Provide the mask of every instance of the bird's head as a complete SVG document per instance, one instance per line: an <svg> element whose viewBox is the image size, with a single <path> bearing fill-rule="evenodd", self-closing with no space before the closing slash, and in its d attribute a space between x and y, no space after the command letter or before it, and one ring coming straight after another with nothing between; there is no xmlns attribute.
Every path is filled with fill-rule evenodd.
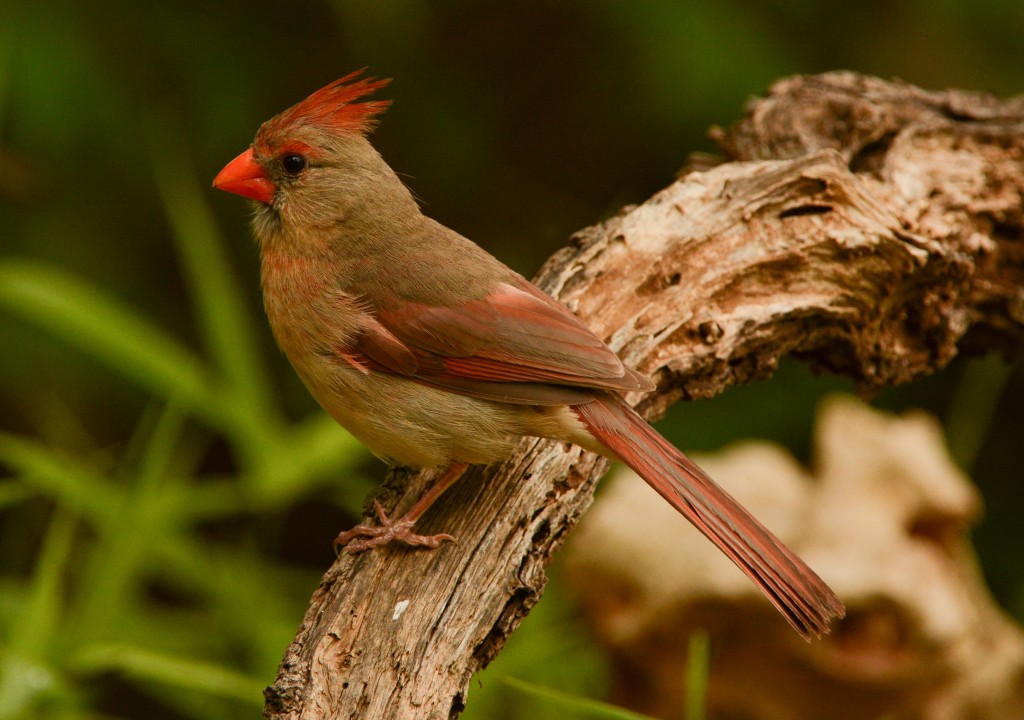
<svg viewBox="0 0 1024 720"><path fill-rule="evenodd" d="M373 127L376 116L391 103L385 100L355 102L360 98L386 85L389 79L359 78L360 70L331 83L261 125L250 147L224 167L213 181L213 187L256 200L255 230L262 241L267 233L328 227L342 223L356 209L367 204L367 197L374 189L381 190L394 183L394 175L367 140L366 135Z"/></svg>

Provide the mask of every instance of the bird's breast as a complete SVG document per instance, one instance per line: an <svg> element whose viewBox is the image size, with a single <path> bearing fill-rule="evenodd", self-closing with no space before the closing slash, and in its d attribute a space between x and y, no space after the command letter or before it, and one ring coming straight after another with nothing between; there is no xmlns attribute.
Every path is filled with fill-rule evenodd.
<svg viewBox="0 0 1024 720"><path fill-rule="evenodd" d="M338 289L334 274L327 261L266 252L263 257L261 277L265 308L271 328L277 342L290 361L299 369L315 356L333 352L348 347L360 331L366 311L359 298L349 295Z"/></svg>

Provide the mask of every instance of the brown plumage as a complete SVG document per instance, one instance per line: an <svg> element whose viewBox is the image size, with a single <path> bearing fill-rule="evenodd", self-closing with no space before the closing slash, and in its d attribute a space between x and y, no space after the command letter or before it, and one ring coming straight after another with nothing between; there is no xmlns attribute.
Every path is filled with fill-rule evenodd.
<svg viewBox="0 0 1024 720"><path fill-rule="evenodd" d="M739 566L805 638L827 632L832 619L844 615L843 605L817 575L686 457L639 417L620 396L622 391L654 389L649 379L623 366L617 356L566 309L475 244L423 215L407 189L365 137L386 101L356 101L386 83L350 74L263 124L251 146L218 174L214 186L255 200L254 230L260 246L265 307L276 339L313 396L340 423L382 458L411 466L451 468L403 519L390 520L379 510L380 526L360 526L338 537L356 551L394 540L433 546L449 536L423 537L411 531L414 522L467 465L505 458L523 435L561 439L628 464Z"/></svg>

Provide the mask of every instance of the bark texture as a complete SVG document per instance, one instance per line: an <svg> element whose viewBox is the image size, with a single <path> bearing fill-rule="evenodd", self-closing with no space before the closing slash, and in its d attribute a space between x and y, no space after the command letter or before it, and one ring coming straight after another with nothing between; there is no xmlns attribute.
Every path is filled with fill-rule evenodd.
<svg viewBox="0 0 1024 720"><path fill-rule="evenodd" d="M849 73L781 80L731 129L713 131L726 160L707 169L692 168L649 200L578 234L538 273L537 284L572 308L632 366L655 377L660 390L642 399L642 410L651 418L679 398L714 395L733 384L767 378L783 355L796 354L818 369L850 375L865 389L904 382L939 369L960 352L1017 352L1024 337L1024 99L1004 100L968 91L933 92ZM459 540L432 553L392 547L355 556L343 554L327 572L266 696L265 717L280 720L335 718L453 718L463 709L471 676L491 660L543 591L547 562L588 504L607 463L561 443L525 440L506 463L472 470L422 520L420 532L452 532ZM391 474L381 501L400 512L420 494L427 480L423 474Z"/></svg>

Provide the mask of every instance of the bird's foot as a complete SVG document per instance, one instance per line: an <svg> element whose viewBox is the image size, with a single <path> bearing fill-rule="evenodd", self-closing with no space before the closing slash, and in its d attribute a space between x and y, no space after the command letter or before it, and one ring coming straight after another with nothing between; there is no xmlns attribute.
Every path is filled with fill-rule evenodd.
<svg viewBox="0 0 1024 720"><path fill-rule="evenodd" d="M448 534L424 535L413 533L412 528L416 518L402 517L395 520L390 519L379 502L375 500L374 505L380 525L373 526L365 524L358 525L349 530L341 532L334 541L335 554L340 554L342 546L350 553L358 553L396 541L412 546L435 549L444 541L455 541L454 537Z"/></svg>

